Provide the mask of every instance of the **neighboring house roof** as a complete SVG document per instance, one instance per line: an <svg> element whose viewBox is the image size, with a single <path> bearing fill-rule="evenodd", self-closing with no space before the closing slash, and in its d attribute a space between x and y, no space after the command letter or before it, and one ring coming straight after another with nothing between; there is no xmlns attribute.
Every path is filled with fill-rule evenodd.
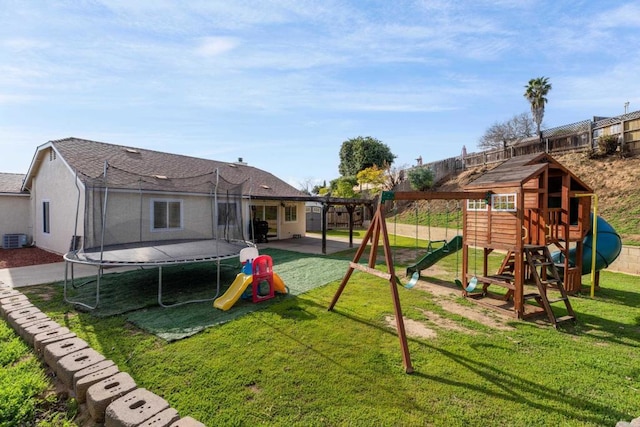
<svg viewBox="0 0 640 427"><path fill-rule="evenodd" d="M0 173L0 194L5 195L21 195L28 196L29 192L22 191L22 184L25 177L25 174L7 173Z"/></svg>
<svg viewBox="0 0 640 427"><path fill-rule="evenodd" d="M181 191L202 192L205 183L210 184L216 180L215 175L217 171L221 179L232 184L244 183L243 194L258 198L271 198L282 199L303 197L305 194L268 172L242 163L230 163L107 143L75 138L67 138L53 141L38 147L25 181L25 189L30 187L32 177L36 175L39 165L47 154L47 149L52 148L64 161L73 173L77 173L80 180L84 183L100 179L103 175L106 161L109 184L113 187L161 191Z"/></svg>
<svg viewBox="0 0 640 427"><path fill-rule="evenodd" d="M538 153L534 154L514 157L506 161L492 170L487 172L480 177L469 184L466 188L477 188L500 187L518 185L526 182L540 173L551 163L556 168L561 169L564 173L569 174L574 181L587 192L592 192L591 188L587 185L575 175L546 153Z"/></svg>

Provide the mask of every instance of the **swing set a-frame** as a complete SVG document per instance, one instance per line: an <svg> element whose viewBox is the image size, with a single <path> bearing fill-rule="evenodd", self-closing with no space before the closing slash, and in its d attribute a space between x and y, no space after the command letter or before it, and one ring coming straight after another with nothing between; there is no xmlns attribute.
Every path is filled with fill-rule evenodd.
<svg viewBox="0 0 640 427"><path fill-rule="evenodd" d="M385 214L385 201L450 200L487 199L490 195L485 191L437 192L394 192L386 191L381 194L377 208L370 225L340 285L327 310L332 311L345 288L354 270L358 270L384 279L389 281L394 308L397 330L401 346L403 365L406 373L412 373L413 371L404 324L401 305L397 288L398 282L396 277L389 237L384 212ZM378 254L378 246L381 238L387 272L382 271L375 268ZM364 265L359 263L361 257L370 244L370 250L368 264Z"/></svg>

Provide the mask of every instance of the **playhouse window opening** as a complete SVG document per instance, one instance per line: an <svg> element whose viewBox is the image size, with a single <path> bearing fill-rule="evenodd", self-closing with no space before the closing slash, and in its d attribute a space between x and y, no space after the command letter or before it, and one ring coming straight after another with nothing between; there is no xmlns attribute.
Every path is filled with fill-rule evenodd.
<svg viewBox="0 0 640 427"><path fill-rule="evenodd" d="M472 211L486 211L487 207L487 202L485 199L481 199L473 200L469 199L471 200L467 200L467 210Z"/></svg>
<svg viewBox="0 0 640 427"><path fill-rule="evenodd" d="M510 194L496 194L492 195L492 210L497 211L515 212L517 210L516 197L516 193Z"/></svg>

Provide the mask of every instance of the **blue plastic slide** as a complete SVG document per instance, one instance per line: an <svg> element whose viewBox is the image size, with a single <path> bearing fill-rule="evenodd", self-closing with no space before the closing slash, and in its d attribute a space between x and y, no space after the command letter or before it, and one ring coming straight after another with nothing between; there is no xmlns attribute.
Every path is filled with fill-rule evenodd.
<svg viewBox="0 0 640 427"><path fill-rule="evenodd" d="M608 267L620 254L622 247L621 237L617 233L614 228L601 217L597 217L596 261L596 270L598 271ZM583 246L582 275L587 274L591 272L593 239L592 229L586 236L583 241ZM561 251L557 251L552 254L553 262L557 264L564 263L564 257ZM569 264L575 267L575 248L569 250Z"/></svg>

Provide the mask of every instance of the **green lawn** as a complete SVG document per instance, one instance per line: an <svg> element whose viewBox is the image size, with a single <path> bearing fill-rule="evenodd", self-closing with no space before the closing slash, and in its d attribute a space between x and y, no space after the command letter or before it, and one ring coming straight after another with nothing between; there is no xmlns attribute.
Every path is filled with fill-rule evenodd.
<svg viewBox="0 0 640 427"><path fill-rule="evenodd" d="M333 312L326 310L340 282L334 282L184 339L169 344L126 323L123 316L100 318L77 312L61 302L60 289L49 286L23 290L55 320L67 326L134 377L138 384L167 399L182 415L190 415L208 425L343 426L368 426L565 425L569 426L610 425L640 416L640 277L603 272L596 300L581 295L571 298L579 323L558 330L532 322L509 321L505 329L496 329L444 309L444 303L467 305L481 314L484 310L458 296L444 296L417 289L399 288L404 315L435 332L434 338L410 337L409 343L415 374L404 374L398 337L385 319L394 313L387 281L356 271ZM16 382L29 384L19 388L23 399L31 404L21 412L0 413L0 426L16 425L47 404L42 398L44 373L24 345L0 322L0 361L3 367L0 382L0 394L3 403ZM453 281L456 261L454 255L440 261L440 273L433 280ZM415 240L411 238L406 247L413 247Z"/></svg>

